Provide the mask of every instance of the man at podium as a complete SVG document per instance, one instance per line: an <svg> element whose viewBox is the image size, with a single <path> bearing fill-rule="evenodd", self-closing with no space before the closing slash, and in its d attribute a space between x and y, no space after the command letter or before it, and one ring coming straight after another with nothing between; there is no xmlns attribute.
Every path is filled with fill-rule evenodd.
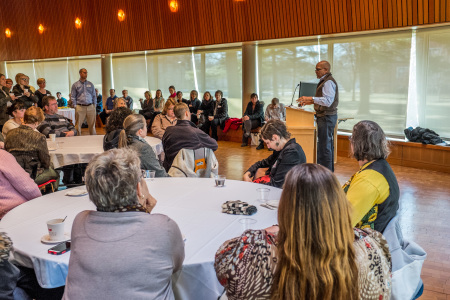
<svg viewBox="0 0 450 300"><path fill-rule="evenodd" d="M338 89L337 83L330 72L331 67L329 61L320 61L316 66L315 70L316 76L320 79L314 97L303 96L296 100L301 106L313 104L316 112L316 119L318 139L317 150L317 163L333 171L334 171L334 148L333 135L337 120L337 108L339 100Z"/></svg>

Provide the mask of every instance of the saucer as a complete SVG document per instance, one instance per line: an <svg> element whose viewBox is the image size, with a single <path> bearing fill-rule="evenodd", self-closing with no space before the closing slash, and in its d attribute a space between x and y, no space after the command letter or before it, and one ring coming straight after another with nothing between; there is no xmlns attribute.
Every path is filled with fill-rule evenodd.
<svg viewBox="0 0 450 300"><path fill-rule="evenodd" d="M68 189L66 193L64 194L67 196L83 196L88 194L86 188L75 188L71 189Z"/></svg>
<svg viewBox="0 0 450 300"><path fill-rule="evenodd" d="M61 240L53 241L55 240L50 240L50 238L48 234L45 235L41 237L41 242L45 244L55 244L70 240L71 238L70 234L69 233L65 233L64 236L65 238Z"/></svg>

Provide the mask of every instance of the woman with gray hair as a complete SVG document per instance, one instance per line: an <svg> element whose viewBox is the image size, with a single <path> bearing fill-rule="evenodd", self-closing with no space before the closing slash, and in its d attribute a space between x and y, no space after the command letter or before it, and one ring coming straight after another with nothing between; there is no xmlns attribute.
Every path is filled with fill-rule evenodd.
<svg viewBox="0 0 450 300"><path fill-rule="evenodd" d="M141 162L141 169L146 170L155 170L155 177L165 177L169 176L165 170L160 164L158 159L152 147L147 142L145 138L147 135L147 125L144 116L137 114L132 114L125 118L122 131L120 132L118 146L119 148L128 147L136 151L137 152Z"/></svg>
<svg viewBox="0 0 450 300"><path fill-rule="evenodd" d="M343 189L353 207L352 214L352 226L363 229L368 228L383 232L390 220L395 216L399 206L399 188L396 177L389 164L386 160L390 152L385 134L379 125L372 121L363 120L357 123L353 128L352 136L350 138L350 145L353 156L358 162L360 170L356 173L344 184Z"/></svg>
<svg viewBox="0 0 450 300"><path fill-rule="evenodd" d="M97 206L97 211L84 211L78 214L73 223L71 237L72 243L67 280L63 299L174 299L172 288L171 275L181 269L184 258L184 244L181 233L176 223L167 216L160 214L150 214L157 201L150 195L146 183L141 174L139 158L132 149L113 149L96 156L88 165L85 175L86 184L90 200Z"/></svg>

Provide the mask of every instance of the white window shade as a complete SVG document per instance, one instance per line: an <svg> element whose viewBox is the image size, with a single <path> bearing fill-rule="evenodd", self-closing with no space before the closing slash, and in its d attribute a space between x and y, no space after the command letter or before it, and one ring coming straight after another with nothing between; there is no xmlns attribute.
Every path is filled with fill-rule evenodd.
<svg viewBox="0 0 450 300"><path fill-rule="evenodd" d="M87 80L93 83L95 88L97 88L101 94L102 88L101 63L100 57L96 58L82 58L70 59L68 60L69 82L69 94L73 84L80 79L79 72L80 68L85 68L88 72ZM102 101L106 101L106 97L105 99Z"/></svg>
<svg viewBox="0 0 450 300"><path fill-rule="evenodd" d="M139 99L144 99L144 94L148 89L148 83L145 54L137 56L125 56L113 57L112 60L114 79L114 86L116 90L116 95L121 98L122 94L122 90L128 90L129 96L133 98L133 109L140 109L140 104Z"/></svg>
<svg viewBox="0 0 450 300"><path fill-rule="evenodd" d="M362 120L371 120L377 122L387 134L403 136L403 131L406 125L406 119L410 65L411 31L376 35L368 35L326 40L320 42L329 44L328 50L334 52L327 55L333 57L332 66L332 73L339 86L339 95L338 118L350 117L355 119L339 124L339 129L352 130L353 125Z"/></svg>
<svg viewBox="0 0 450 300"><path fill-rule="evenodd" d="M199 92L199 99L201 99L205 91L209 91L214 98L215 90L221 90L223 93L223 97L227 99L228 103L228 113L230 117L242 117L242 51L239 49L230 49L228 50L222 50L195 52L195 66Z"/></svg>
<svg viewBox="0 0 450 300"><path fill-rule="evenodd" d="M55 98L58 91L67 99L67 96L70 92L69 80L67 60L58 60L56 61L44 61L34 62L35 72L37 78L44 78L46 81L46 89L50 91ZM36 88L39 88L36 82Z"/></svg>
<svg viewBox="0 0 450 300"><path fill-rule="evenodd" d="M294 91L297 85L300 81L317 83L318 79L316 78L314 70L317 63L321 60L327 60L327 45L319 45L317 39L313 41L300 41L292 44L270 45L261 45L258 47L260 100L264 100L266 107L274 97L279 98L280 102L286 105L290 105L294 96L294 105L298 95L298 88L294 95Z"/></svg>
<svg viewBox="0 0 450 300"><path fill-rule="evenodd" d="M8 62L7 65L8 76L12 79L14 83L13 86L17 84L16 80L15 79L16 74L21 73L22 73L28 76L30 81L28 83L36 89L40 88L36 85L36 79L37 79L34 72L33 61L25 61L23 62Z"/></svg>
<svg viewBox="0 0 450 300"><path fill-rule="evenodd" d="M417 96L419 117L419 126L436 131L441 137L450 138L450 128L448 119L450 115L450 63L449 59L450 51L450 29L448 28L423 30L417 32L417 76L418 74L417 82L420 83L418 87L418 92L419 96Z"/></svg>

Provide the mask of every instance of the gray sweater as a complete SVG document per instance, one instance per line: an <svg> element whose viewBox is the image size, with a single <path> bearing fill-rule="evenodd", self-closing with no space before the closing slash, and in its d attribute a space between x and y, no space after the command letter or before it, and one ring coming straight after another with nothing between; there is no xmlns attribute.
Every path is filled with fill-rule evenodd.
<svg viewBox="0 0 450 300"><path fill-rule="evenodd" d="M153 149L146 141L146 140L137 136L130 136L128 139L128 147L136 151L138 154L141 161L141 170L152 170L156 171L155 173L155 177L167 177L169 176L164 168L160 164L158 159Z"/></svg>
<svg viewBox="0 0 450 300"><path fill-rule="evenodd" d="M65 290L63 299L122 299L174 299L171 275L181 268L184 258L184 244L181 233L176 223L167 216L159 214L149 214L142 212L125 212L117 213L93 211L83 211L77 215L74 221L71 235L72 239L71 254Z"/></svg>

